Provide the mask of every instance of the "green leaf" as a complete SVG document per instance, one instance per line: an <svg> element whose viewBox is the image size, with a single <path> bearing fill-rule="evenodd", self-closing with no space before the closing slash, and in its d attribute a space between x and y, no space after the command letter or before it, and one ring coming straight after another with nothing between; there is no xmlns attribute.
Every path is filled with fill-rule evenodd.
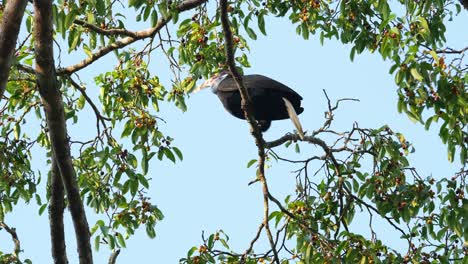
<svg viewBox="0 0 468 264"><path fill-rule="evenodd" d="M452 141L448 141L448 147L447 145L448 154L448 158L449 162L453 162L454 161L455 149L456 151L455 145Z"/></svg>
<svg viewBox="0 0 468 264"><path fill-rule="evenodd" d="M172 147L172 149L176 154L180 161L184 160L183 159L183 155L181 151L176 147Z"/></svg>
<svg viewBox="0 0 468 264"><path fill-rule="evenodd" d="M301 23L302 31L302 37L306 40L310 39L309 38L309 32L310 34L307 24L303 23L302 25Z"/></svg>
<svg viewBox="0 0 468 264"><path fill-rule="evenodd" d="M31 32L32 24L32 16L28 16L26 20L26 27L28 32Z"/></svg>
<svg viewBox="0 0 468 264"><path fill-rule="evenodd" d="M19 140L21 132L21 128L18 122L14 127L14 138L17 140Z"/></svg>
<svg viewBox="0 0 468 264"><path fill-rule="evenodd" d="M146 8L144 10L143 16L143 20L146 21L149 17L151 13L152 9L152 7L150 6L146 6Z"/></svg>
<svg viewBox="0 0 468 264"><path fill-rule="evenodd" d="M94 12L90 11L87 14L87 22L91 24L94 24L95 22L95 17Z"/></svg>
<svg viewBox="0 0 468 264"><path fill-rule="evenodd" d="M135 156L135 155L129 153L127 156L127 161L130 166L134 168L136 168L138 164L138 162Z"/></svg>
<svg viewBox="0 0 468 264"><path fill-rule="evenodd" d="M353 61L354 61L355 54L356 50L355 46L353 46L350 53L350 60Z"/></svg>
<svg viewBox="0 0 468 264"><path fill-rule="evenodd" d="M41 205L42 204L40 195L36 194L35 193L35 197L37 205Z"/></svg>
<svg viewBox="0 0 468 264"><path fill-rule="evenodd" d="M102 16L105 15L106 7L105 9L105 4L104 0L96 0L96 8L98 15Z"/></svg>
<svg viewBox="0 0 468 264"><path fill-rule="evenodd" d="M92 57L93 55L91 50L85 43L83 46L83 50L88 57Z"/></svg>
<svg viewBox="0 0 468 264"><path fill-rule="evenodd" d="M82 108L83 110L86 101L85 97L82 95L81 95L78 100L77 103L77 108L81 110Z"/></svg>
<svg viewBox="0 0 468 264"><path fill-rule="evenodd" d="M209 236L208 243L208 245L207 243L209 249L212 249L214 245L214 234L212 234Z"/></svg>
<svg viewBox="0 0 468 264"><path fill-rule="evenodd" d="M141 184L146 188L148 189L149 188L149 184L147 179L143 176L145 175L139 174L138 175L138 179Z"/></svg>
<svg viewBox="0 0 468 264"><path fill-rule="evenodd" d="M243 66L246 67L251 67L246 54L244 52L241 57L237 57L236 60L237 61Z"/></svg>
<svg viewBox="0 0 468 264"><path fill-rule="evenodd" d="M129 182L130 192L132 195L136 195L136 192L137 194L139 184L138 183L139 181L135 179L134 179L127 181Z"/></svg>
<svg viewBox="0 0 468 264"><path fill-rule="evenodd" d="M410 72L413 77L417 80L420 81L422 81L423 78L416 68L411 68Z"/></svg>
<svg viewBox="0 0 468 264"><path fill-rule="evenodd" d="M434 50L430 50L432 51L429 51L429 53L433 58L435 61L439 61L439 58L437 54Z"/></svg>
<svg viewBox="0 0 468 264"><path fill-rule="evenodd" d="M70 27L73 23L75 19L78 14L77 10L76 9L72 9L68 15L66 16L65 21L65 26L64 24L65 29L69 29Z"/></svg>
<svg viewBox="0 0 468 264"><path fill-rule="evenodd" d="M258 17L258 26L260 30L263 35L266 35L265 24L264 15L262 14L261 13Z"/></svg>
<svg viewBox="0 0 468 264"><path fill-rule="evenodd" d="M148 172L148 163L149 159L148 158L148 154L146 148L147 147L142 147L142 155L141 164L143 173L145 176Z"/></svg>
<svg viewBox="0 0 468 264"><path fill-rule="evenodd" d="M112 249L116 248L115 247L115 237L111 236L108 236L109 247Z"/></svg>
<svg viewBox="0 0 468 264"><path fill-rule="evenodd" d="M418 19L420 23L419 23L421 27L420 32L423 37L427 39L430 35L430 31L429 26L427 21L424 17L420 16Z"/></svg>
<svg viewBox="0 0 468 264"><path fill-rule="evenodd" d="M156 26L156 25L158 21L158 14L156 10L153 10L151 14L151 23L152 27Z"/></svg>
<svg viewBox="0 0 468 264"><path fill-rule="evenodd" d="M253 29L249 27L245 28L245 29L248 35L251 39L256 40L257 38L257 36Z"/></svg>
<svg viewBox="0 0 468 264"><path fill-rule="evenodd" d="M39 209L39 215L42 215L47 207L49 205L47 204L43 204ZM1 218L0 220L2 220Z"/></svg>
<svg viewBox="0 0 468 264"><path fill-rule="evenodd" d="M247 165L247 168L249 168L258 161L256 160L258 159L253 159L249 161Z"/></svg>
<svg viewBox="0 0 468 264"><path fill-rule="evenodd" d="M171 151L170 149L166 148L164 148L163 151L165 156L169 159L174 163L176 162L175 156L174 155Z"/></svg>
<svg viewBox="0 0 468 264"><path fill-rule="evenodd" d="M312 263L311 260L311 255L312 245L309 243L307 247L304 260L305 262L305 264L309 264Z"/></svg>
<svg viewBox="0 0 468 264"><path fill-rule="evenodd" d="M146 231L147 235L151 238L154 238L156 235L154 228L150 225L146 225Z"/></svg>
<svg viewBox="0 0 468 264"><path fill-rule="evenodd" d="M121 135L122 138L129 136L132 132L134 128L134 122L132 120L128 120L124 126L124 129Z"/></svg>
<svg viewBox="0 0 468 264"><path fill-rule="evenodd" d="M227 249L229 249L229 245L227 243L225 239L220 239L221 244Z"/></svg>
<svg viewBox="0 0 468 264"><path fill-rule="evenodd" d="M96 251L99 251L100 243L100 236L98 236L100 235L96 236L94 242L94 246Z"/></svg>
<svg viewBox="0 0 468 264"><path fill-rule="evenodd" d="M116 238L117 236L117 240L120 245L125 248L126 246L125 240L121 233L117 233Z"/></svg>
<svg viewBox="0 0 468 264"><path fill-rule="evenodd" d="M195 250L196 252L198 248L194 246L194 247L191 248L187 253L187 257L190 258L193 254L194 252L195 254Z"/></svg>

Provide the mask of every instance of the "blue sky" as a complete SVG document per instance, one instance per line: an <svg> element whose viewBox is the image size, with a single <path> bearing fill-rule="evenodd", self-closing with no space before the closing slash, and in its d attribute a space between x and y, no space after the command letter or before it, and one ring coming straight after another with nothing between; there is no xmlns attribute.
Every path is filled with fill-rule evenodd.
<svg viewBox="0 0 468 264"><path fill-rule="evenodd" d="M221 228L230 236L232 249L243 253L262 220L263 209L260 185L247 186L248 182L255 178L255 170L246 168L247 161L256 157L256 147L246 122L232 117L225 111L217 97L208 90L191 96L187 99L188 111L184 113L169 104L162 104L160 114L168 123L161 125L165 133L176 139L173 143L183 151L184 161L174 165L169 161L152 160L149 174L152 178L149 194L165 215L165 219L156 226L157 235L156 239L149 239L143 230L139 230L119 256L118 263L138 263L147 259L157 263L177 263L190 247L200 245L202 230L208 235ZM299 116L305 130L316 130L323 122L323 114L326 109L326 102L322 89L326 90L332 100L347 97L357 98L361 102L344 102L336 113L334 128L338 130L349 130L355 121L362 127L374 128L387 124L396 131L402 132L417 150L409 159L423 177L431 175L437 179L451 176L460 168L458 163L450 164L447 160L446 149L437 135L437 125L427 132L420 124L413 124L407 117L396 110L397 98L393 76L388 73L391 63L382 61L378 54L367 54L356 56L354 63L349 60L349 47L334 41L326 41L323 47L316 38L306 41L295 34L295 28L283 19L268 19L267 37L262 36L256 41L251 41L250 62L252 66L244 72L266 75L286 84L302 95L305 112ZM22 258L30 258L36 263L51 263L47 215L37 216L37 207L33 201L30 205L19 205L13 214L7 215L6 222L17 229L24 251ZM272 194L281 199L289 193L293 193L295 186L294 165L271 162L272 168L266 172ZM462 48L468 43L468 35L464 34L468 20L465 12L448 25L447 39L451 48ZM116 64L111 54L103 60L96 63L79 76L88 83L88 92L97 94L99 90L91 81L95 73ZM268 140L273 140L293 130L293 124L288 120L274 122L264 137ZM67 213L67 246L70 263L77 263L73 229ZM68 126L72 137L95 131L94 115L91 122ZM159 53L153 56L151 68L160 76L170 76L163 56ZM377 231L379 238L398 246L397 236L386 234L390 227L384 223L377 222ZM290 157L302 157L320 150L311 145L301 144L304 154L297 154L289 149L279 148L277 152ZM0 232L0 250L8 252L13 245L5 232ZM110 254L107 247L102 247L95 255L95 263L104 263ZM48 169L39 152L34 163L44 176ZM72 56L63 61L65 65L79 61L79 57ZM258 244L257 250L268 246L264 237ZM89 210L88 218L91 226L96 219ZM367 223L356 226L357 230L366 230ZM162 78L163 82L169 85L169 80ZM86 122L85 116L80 120Z"/></svg>

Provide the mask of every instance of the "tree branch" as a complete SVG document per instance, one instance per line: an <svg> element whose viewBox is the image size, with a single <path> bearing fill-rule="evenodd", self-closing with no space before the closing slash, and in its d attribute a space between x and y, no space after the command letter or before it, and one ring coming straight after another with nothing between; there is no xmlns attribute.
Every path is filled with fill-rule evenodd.
<svg viewBox="0 0 468 264"><path fill-rule="evenodd" d="M126 32L132 35L112 43L107 46L100 49L94 53L89 57L74 65L63 68L58 69L57 73L60 75L69 75L86 67L98 60L98 59L115 50L120 49L142 39L154 37L157 32L162 28L171 20L172 16L169 14L168 16L159 20L155 27L144 30L132 32ZM197 7L208 0L187 0L178 5L180 6L175 9L180 12L188 10Z"/></svg>
<svg viewBox="0 0 468 264"><path fill-rule="evenodd" d="M116 249L118 250L113 251L110 256L109 259L108 264L115 264L118 256L120 252L120 249Z"/></svg>
<svg viewBox="0 0 468 264"><path fill-rule="evenodd" d="M52 12L52 0L34 0L34 29L35 45L36 67L36 76L40 94L43 102L49 133L53 155L60 173L62 181L65 187L74 226L80 264L91 264L93 263L89 229L83 204L81 200L79 188L76 178L76 173L74 169L71 157L68 137L62 96L59 89L56 76L53 53L53 35Z"/></svg>
<svg viewBox="0 0 468 264"><path fill-rule="evenodd" d="M0 222L0 227L4 229L5 229L6 232L9 233L14 243L14 250L13 254L17 259L21 249L20 242L15 229L10 227L5 223L4 222Z"/></svg>
<svg viewBox="0 0 468 264"><path fill-rule="evenodd" d="M228 6L227 0L221 0L220 3L221 21L225 39L225 44L226 62L239 90L241 97L241 105L245 118L249 124L258 149L259 160L258 163L258 176L262 184L264 211L263 223L274 257L274 262L278 264L280 263L277 250L269 224L268 216L269 218L269 191L264 171L265 163L265 143L262 134L256 121L252 113L253 113L251 101L249 95L240 75L235 66L234 53L232 34L227 10Z"/></svg>
<svg viewBox="0 0 468 264"><path fill-rule="evenodd" d="M78 19L75 19L74 22L76 24L89 29L99 34L109 36L117 36L119 35L137 38L138 36L135 32L124 29L119 28L105 29L102 28L93 24L87 23L86 21Z"/></svg>
<svg viewBox="0 0 468 264"><path fill-rule="evenodd" d="M355 200L366 207L366 208L370 209L375 212L381 216L391 225L400 232L403 236L407 235L404 231L403 229L402 229L393 222L392 223L392 218L386 216L381 214L378 209L373 206L372 205L367 203L363 200L356 196L352 194L352 193L345 185L345 189L350 196Z"/></svg>
<svg viewBox="0 0 468 264"><path fill-rule="evenodd" d="M67 78L75 89L77 89L82 94L85 99L90 105L95 113L97 119L101 120L111 121L111 119L102 115L97 107L92 100L87 94L85 90L74 80L70 77L68 78Z"/></svg>
<svg viewBox="0 0 468 264"><path fill-rule="evenodd" d="M456 50L451 48L447 48L442 50L438 50L434 51L437 53L448 54L461 54L467 51L468 51L468 46L462 49L458 50Z"/></svg>
<svg viewBox="0 0 468 264"><path fill-rule="evenodd" d="M246 250L242 256L240 263L245 263L245 260L250 252L252 252L253 248L254 245L259 238L264 227L265 226L263 222L262 222L258 229L256 234L255 236L250 243L248 250L247 248Z"/></svg>
<svg viewBox="0 0 468 264"><path fill-rule="evenodd" d="M319 138L311 136L307 136L301 141L304 141L320 146L331 159L337 170L339 165L332 153L333 153L332 149L328 147L328 146L324 141ZM288 141L297 141L301 140L299 136L294 134L288 134L276 140L269 142L265 143L265 147L270 149L278 146Z"/></svg>
<svg viewBox="0 0 468 264"><path fill-rule="evenodd" d="M2 99L5 91L11 65L12 59L15 49L16 42L19 34L21 23L28 0L10 0L6 2L6 8L5 8L0 26L0 100Z"/></svg>

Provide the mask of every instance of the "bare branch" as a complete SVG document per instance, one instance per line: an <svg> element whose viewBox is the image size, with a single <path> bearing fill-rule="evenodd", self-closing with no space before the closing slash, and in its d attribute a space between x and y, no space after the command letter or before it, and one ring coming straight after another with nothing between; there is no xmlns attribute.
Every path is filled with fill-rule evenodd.
<svg viewBox="0 0 468 264"><path fill-rule="evenodd" d="M244 263L247 256L253 249L253 247L257 240L259 239L261 232L265 226L264 223L261 223L255 236L251 242L250 243L249 247L244 253L240 262L240 263Z"/></svg>
<svg viewBox="0 0 468 264"><path fill-rule="evenodd" d="M346 186L345 189L350 196L355 200L366 207L366 208L370 209L378 214L388 221L387 222L391 225L396 229L401 232L403 236L407 235L403 230L392 221L392 218L386 216L381 214L380 213L377 208L376 208L358 197L352 194L350 190L346 189L348 188Z"/></svg>
<svg viewBox="0 0 468 264"><path fill-rule="evenodd" d="M467 51L468 51L468 46L464 48L459 50L454 49L450 48L447 48L442 50L438 50L434 51L437 53L444 54L461 54Z"/></svg>
<svg viewBox="0 0 468 264"><path fill-rule="evenodd" d="M94 111L96 116L98 119L102 119L107 121L111 121L111 119L102 115L97 107L91 99L87 94L85 90L75 81L70 77L68 79L74 88L78 90L84 97L86 101L90 104Z"/></svg>
<svg viewBox="0 0 468 264"><path fill-rule="evenodd" d="M316 137L311 136L307 136L302 140L319 146L320 146L331 159L337 170L338 166L338 163L332 154L332 149L328 147L328 145L322 140ZM301 140L299 136L294 134L288 134L276 140L269 142L265 143L265 147L270 149L278 146L283 144L288 141L297 141Z"/></svg>
<svg viewBox="0 0 468 264"><path fill-rule="evenodd" d="M108 140L112 139L107 130L108 130L107 126L105 122L106 121L111 121L111 119L107 117L103 116L97 107L92 100L87 94L84 88L82 87L69 76L67 78L75 89L79 90L84 97L87 102L89 103L93 110L95 114L96 118L96 124L98 136L99 138L100 134L101 136L99 122L104 128L104 132Z"/></svg>

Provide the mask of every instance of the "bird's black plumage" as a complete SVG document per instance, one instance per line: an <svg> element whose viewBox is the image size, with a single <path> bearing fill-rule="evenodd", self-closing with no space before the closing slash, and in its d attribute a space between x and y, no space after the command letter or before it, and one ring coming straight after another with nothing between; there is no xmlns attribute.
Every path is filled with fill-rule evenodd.
<svg viewBox="0 0 468 264"><path fill-rule="evenodd" d="M242 77L251 99L253 106L253 113L255 118L260 124L262 131L266 131L270 126L272 120L280 120L290 118L283 98L287 99L293 106L297 114L302 113L304 109L301 106L302 97L296 92L287 86L277 81L262 75L255 74L253 75L246 75ZM226 110L234 116L241 119L245 119L244 114L241 108L241 99L240 94L234 79L228 74L224 79L212 87L214 92L216 93Z"/></svg>

